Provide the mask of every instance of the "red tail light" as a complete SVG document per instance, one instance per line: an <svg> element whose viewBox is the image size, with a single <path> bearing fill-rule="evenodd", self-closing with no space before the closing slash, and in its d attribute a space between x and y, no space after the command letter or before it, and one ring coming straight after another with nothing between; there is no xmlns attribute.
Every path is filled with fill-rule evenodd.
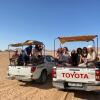
<svg viewBox="0 0 100 100"><path fill-rule="evenodd" d="M56 78L56 68L53 68L52 71L52 78Z"/></svg>
<svg viewBox="0 0 100 100"><path fill-rule="evenodd" d="M100 81L100 70L96 70L96 81Z"/></svg>
<svg viewBox="0 0 100 100"><path fill-rule="evenodd" d="M31 72L34 72L36 69L36 67L32 67L31 70Z"/></svg>

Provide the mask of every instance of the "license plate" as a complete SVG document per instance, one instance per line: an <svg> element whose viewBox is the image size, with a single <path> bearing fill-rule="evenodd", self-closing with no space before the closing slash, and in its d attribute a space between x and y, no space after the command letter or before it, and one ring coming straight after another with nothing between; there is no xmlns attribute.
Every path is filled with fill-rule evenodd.
<svg viewBox="0 0 100 100"><path fill-rule="evenodd" d="M68 83L68 86L78 87L82 87L82 83Z"/></svg>
<svg viewBox="0 0 100 100"><path fill-rule="evenodd" d="M24 78L26 76L22 75L15 75L16 78Z"/></svg>
<svg viewBox="0 0 100 100"><path fill-rule="evenodd" d="M24 77L24 75L16 75L14 76L19 76Z"/></svg>

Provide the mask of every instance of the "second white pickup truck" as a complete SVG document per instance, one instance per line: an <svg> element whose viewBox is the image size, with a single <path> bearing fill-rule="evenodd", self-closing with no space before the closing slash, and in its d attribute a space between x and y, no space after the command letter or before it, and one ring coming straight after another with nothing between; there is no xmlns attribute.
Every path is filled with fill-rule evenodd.
<svg viewBox="0 0 100 100"><path fill-rule="evenodd" d="M54 65L54 58L52 56L46 55L44 57L44 62L42 64L38 64L34 66L30 65L32 66L29 65L25 66L19 66L9 65L8 70L8 78L11 79L15 79L21 81L29 81L36 80L41 83L45 83L47 79L47 77L50 73L51 74L52 69Z"/></svg>
<svg viewBox="0 0 100 100"><path fill-rule="evenodd" d="M23 50L23 46L29 46L31 42L31 44L34 48L37 45L43 46L42 54L44 50L44 54L42 55L41 56L41 60L40 58L36 59L36 56L34 60L34 57L27 62L27 64L23 64L25 63L25 58L23 57L21 58L23 59L17 60L21 57L19 56L16 61L14 58L14 61L10 59L10 63L8 67L8 78L11 79L15 79L21 81L25 81L23 82L27 81L38 80L38 82L43 83L45 83L47 79L47 77L50 73L51 75L51 72L55 62L54 63L54 59L53 57L49 55L45 55L45 47L43 43L39 41L33 40L29 40L21 43L11 44L7 47L9 48L10 46L13 47L22 47ZM10 57L10 50L9 52L9 59ZM20 64L19 62L20 60ZM36 52L35 53L36 55Z"/></svg>
<svg viewBox="0 0 100 100"><path fill-rule="evenodd" d="M42 64L38 64L34 66L30 65L32 66L29 65L25 66L19 66L9 65L8 72L8 78L11 79L15 79L21 81L28 81L37 80L42 83L45 83L47 79L47 77L50 73L51 74L52 69L54 65L54 58L51 56L47 55L45 56L44 57L44 62Z"/></svg>

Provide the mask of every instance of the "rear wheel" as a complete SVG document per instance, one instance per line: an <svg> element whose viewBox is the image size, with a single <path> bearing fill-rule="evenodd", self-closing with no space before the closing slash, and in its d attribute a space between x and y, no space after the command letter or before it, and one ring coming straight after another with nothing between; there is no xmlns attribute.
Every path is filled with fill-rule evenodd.
<svg viewBox="0 0 100 100"><path fill-rule="evenodd" d="M44 72L43 70L39 79L39 82L43 84L44 83L46 83L47 79L47 71L45 69Z"/></svg>

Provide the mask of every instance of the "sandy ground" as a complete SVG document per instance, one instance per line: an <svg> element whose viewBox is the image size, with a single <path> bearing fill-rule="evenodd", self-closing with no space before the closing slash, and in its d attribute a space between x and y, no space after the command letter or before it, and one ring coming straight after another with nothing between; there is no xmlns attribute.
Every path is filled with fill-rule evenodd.
<svg viewBox="0 0 100 100"><path fill-rule="evenodd" d="M100 100L100 94L95 94L92 92L76 91L65 91L59 90L55 88L52 86L52 82L51 79L48 79L48 82L46 84L42 85L38 84L34 82L30 82L26 84L24 83L19 82L16 80L8 80L7 77L7 71L9 62L8 59L8 53L0 53L0 100Z"/></svg>

